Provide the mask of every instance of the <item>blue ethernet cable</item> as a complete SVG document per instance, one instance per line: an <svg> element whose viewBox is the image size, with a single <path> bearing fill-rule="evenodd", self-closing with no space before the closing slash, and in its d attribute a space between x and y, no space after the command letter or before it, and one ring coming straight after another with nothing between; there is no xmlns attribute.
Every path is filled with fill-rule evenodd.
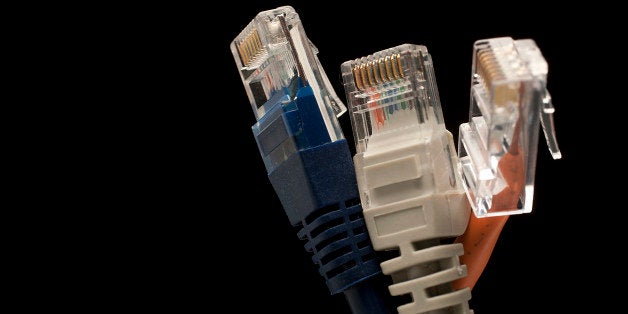
<svg viewBox="0 0 628 314"><path fill-rule="evenodd" d="M305 249L313 254L312 261L318 265L320 274L324 278L331 294L344 293L353 313L390 313L387 294L383 287L372 282L382 273L365 226L350 150L336 118L345 112L346 108L336 95L316 55L317 51L307 38L298 15L292 7L285 6L259 13L231 43L231 49L257 122L251 127L271 183L292 225L299 228L298 237L306 241Z"/></svg>

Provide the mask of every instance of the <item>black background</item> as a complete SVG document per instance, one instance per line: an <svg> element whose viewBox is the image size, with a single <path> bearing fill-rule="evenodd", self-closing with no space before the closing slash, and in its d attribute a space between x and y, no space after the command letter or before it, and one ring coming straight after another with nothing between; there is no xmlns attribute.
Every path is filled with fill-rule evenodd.
<svg viewBox="0 0 628 314"><path fill-rule="evenodd" d="M167 198L175 204L163 227L166 233L163 241L173 252L163 253L178 262L166 267L169 278L188 293L186 299L210 308L220 305L231 306L238 312L351 313L342 296L330 296L324 283L289 223L269 182L250 129L255 120L229 48L230 43L258 12L289 4L298 12L308 37L319 49L319 58L338 95L345 100L340 78L340 63L403 43L425 44L432 56L445 120L457 143L458 125L468 120L472 44L479 39L504 36L535 39L549 65L548 89L553 96L557 134L564 159L553 161L542 136L539 142L533 213L510 217L486 269L473 291L470 306L478 313L500 313L563 312L594 304L596 290L583 282L598 279L600 268L592 266L603 253L596 246L601 236L591 228L599 225L600 215L587 214L592 207L597 213L605 211L591 206L591 182L597 182L594 158L603 144L584 140L591 137L591 129L605 129L594 109L603 104L595 101L597 92L590 84L602 79L594 73L597 51L589 46L591 26L582 7L579 13L552 12L533 4L487 10L479 4L432 6L418 2L414 7L388 1L374 6L345 4L341 7L312 1L301 3L259 1L251 4L226 3L219 9L187 8L173 19L156 17L168 25L162 31L169 40L160 45L167 49L164 58L175 58L167 62L168 80L179 87L160 121L164 139L173 146L163 147L168 177L155 179L168 185L166 195L156 195L157 201ZM355 153L349 115L345 114L339 119L345 135Z"/></svg>

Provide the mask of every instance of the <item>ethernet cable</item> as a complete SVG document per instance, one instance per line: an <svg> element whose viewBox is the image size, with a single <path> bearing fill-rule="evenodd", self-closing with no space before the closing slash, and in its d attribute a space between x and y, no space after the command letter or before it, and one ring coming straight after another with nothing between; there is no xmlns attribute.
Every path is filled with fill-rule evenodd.
<svg viewBox="0 0 628 314"><path fill-rule="evenodd" d="M461 235L467 226L470 210L456 170L457 159L452 134L445 129L431 58L425 46L406 44L346 62L341 65L343 82L348 101L357 150L354 161L366 225L375 251L399 250L399 256L381 263L383 273L391 276L393 284L388 288L392 296L411 295L412 301L397 308L400 314L431 313L472 313L467 302L471 297L470 289L453 290L451 282L466 276L466 266L460 265L458 256L463 254L463 246L442 241Z"/></svg>
<svg viewBox="0 0 628 314"><path fill-rule="evenodd" d="M536 160L540 123L543 129L550 152L554 159L562 158L555 135L551 97L546 87L548 66L535 42L530 39L520 40L504 37L476 41L474 48L471 92L470 121L461 125L459 131L459 170L465 190L474 213L465 234L455 241L464 244L465 253L460 260L468 266L469 276L456 282L454 286L473 288L485 266L501 231L509 215L532 212Z"/></svg>
<svg viewBox="0 0 628 314"><path fill-rule="evenodd" d="M337 97L316 55L317 51L307 38L298 15L292 7L285 6L259 13L231 43L231 50L257 121L252 128L256 141L271 183L292 225L299 228L298 237L306 241L305 249L313 254L312 260L319 268L320 273L324 278L331 294L343 292L354 313L389 313L386 292L372 282L382 272L366 231L349 147L338 124L337 117L346 111L346 107Z"/></svg>

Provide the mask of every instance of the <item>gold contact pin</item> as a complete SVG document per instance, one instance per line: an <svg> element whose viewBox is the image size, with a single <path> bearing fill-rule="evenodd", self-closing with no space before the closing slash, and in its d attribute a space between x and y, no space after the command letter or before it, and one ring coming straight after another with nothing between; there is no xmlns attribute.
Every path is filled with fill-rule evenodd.
<svg viewBox="0 0 628 314"><path fill-rule="evenodd" d="M401 57L399 53L395 55L397 56L396 60L397 58L397 64L399 72L399 74L402 78L404 77L402 64L401 63Z"/></svg>
<svg viewBox="0 0 628 314"><path fill-rule="evenodd" d="M374 86L393 81L404 77L400 53L394 53L396 54L389 55L370 61L357 63L352 69L355 83L358 89L363 89Z"/></svg>
<svg viewBox="0 0 628 314"><path fill-rule="evenodd" d="M363 62L361 65L360 63L360 71L363 84L365 88L370 87L368 80L368 76L366 68L366 66Z"/></svg>
<svg viewBox="0 0 628 314"><path fill-rule="evenodd" d="M401 76L400 77L399 72L397 69L397 63L398 65L397 58L397 54L393 54L395 55L391 56L391 62L393 75L395 79L399 79Z"/></svg>
<svg viewBox="0 0 628 314"><path fill-rule="evenodd" d="M263 46L257 29L253 29L244 39L237 44L237 49L240 55L243 65L248 66L250 62L252 62L254 58L262 52Z"/></svg>
<svg viewBox="0 0 628 314"><path fill-rule="evenodd" d="M252 44L251 35L249 34L245 39L245 48L247 51L249 57L249 61L253 59L255 55L255 51L253 46Z"/></svg>
<svg viewBox="0 0 628 314"><path fill-rule="evenodd" d="M386 56L384 59L385 66L386 70L387 77L389 81L392 81L394 78L392 71L391 61L391 57L390 56Z"/></svg>
<svg viewBox="0 0 628 314"><path fill-rule="evenodd" d="M497 106L501 106L505 105L509 102L517 102L519 91L518 86L514 86L511 84L494 84L494 83L505 79L506 76L495 54L492 49L485 49L477 52L477 73L480 77L484 86L487 91L492 92L492 97L493 103Z"/></svg>
<svg viewBox="0 0 628 314"><path fill-rule="evenodd" d="M370 86L374 86L378 84L377 83L375 80L373 70L372 62L370 60L366 65L368 77L369 84Z"/></svg>
<svg viewBox="0 0 628 314"><path fill-rule="evenodd" d="M375 84L378 85L381 83L382 83L379 73L379 69L377 65L377 60L375 60L371 62L371 65Z"/></svg>
<svg viewBox="0 0 628 314"><path fill-rule="evenodd" d="M238 43L236 46L239 53L242 64L244 65L248 62L248 58L246 52L244 51L242 43Z"/></svg>
<svg viewBox="0 0 628 314"><path fill-rule="evenodd" d="M362 78L360 72L359 65L355 65L353 69L354 80L358 89L364 89L364 85L362 83Z"/></svg>
<svg viewBox="0 0 628 314"><path fill-rule="evenodd" d="M493 81L500 80L506 78L492 50L486 49L478 52L478 73L481 77L486 85L486 87L491 86Z"/></svg>
<svg viewBox="0 0 628 314"><path fill-rule="evenodd" d="M248 60L250 61L251 57L251 51L248 42L249 35L245 36L243 42L242 40L242 45L245 52Z"/></svg>
<svg viewBox="0 0 628 314"><path fill-rule="evenodd" d="M381 77L381 82L386 82L388 81L384 64L384 58L382 57L380 58L379 58L377 62L379 71L380 79Z"/></svg>
<svg viewBox="0 0 628 314"><path fill-rule="evenodd" d="M378 64L378 60L373 60L372 63L374 77L376 84L380 84L383 83L380 73Z"/></svg>
<svg viewBox="0 0 628 314"><path fill-rule="evenodd" d="M401 58L399 54L398 55L398 64L399 70L401 77L405 77L404 73L403 72L403 67L401 62Z"/></svg>
<svg viewBox="0 0 628 314"><path fill-rule="evenodd" d="M259 38L259 34L256 29L253 33L253 37L255 46L257 51L258 54L263 48L260 37Z"/></svg>

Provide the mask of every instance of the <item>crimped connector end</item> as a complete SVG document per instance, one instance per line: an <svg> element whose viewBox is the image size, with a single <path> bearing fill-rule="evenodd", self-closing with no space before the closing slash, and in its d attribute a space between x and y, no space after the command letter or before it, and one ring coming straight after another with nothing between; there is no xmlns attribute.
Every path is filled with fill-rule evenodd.
<svg viewBox="0 0 628 314"><path fill-rule="evenodd" d="M548 66L540 51L532 39L514 40L508 37L479 40L474 44L474 52L470 111L471 121L460 126L459 149L459 167L466 191L475 213L478 217L524 213L530 212L532 208L539 124L542 123L548 146L554 158L560 158L561 154L556 141L552 116L554 109L551 103L551 98L546 89Z"/></svg>

